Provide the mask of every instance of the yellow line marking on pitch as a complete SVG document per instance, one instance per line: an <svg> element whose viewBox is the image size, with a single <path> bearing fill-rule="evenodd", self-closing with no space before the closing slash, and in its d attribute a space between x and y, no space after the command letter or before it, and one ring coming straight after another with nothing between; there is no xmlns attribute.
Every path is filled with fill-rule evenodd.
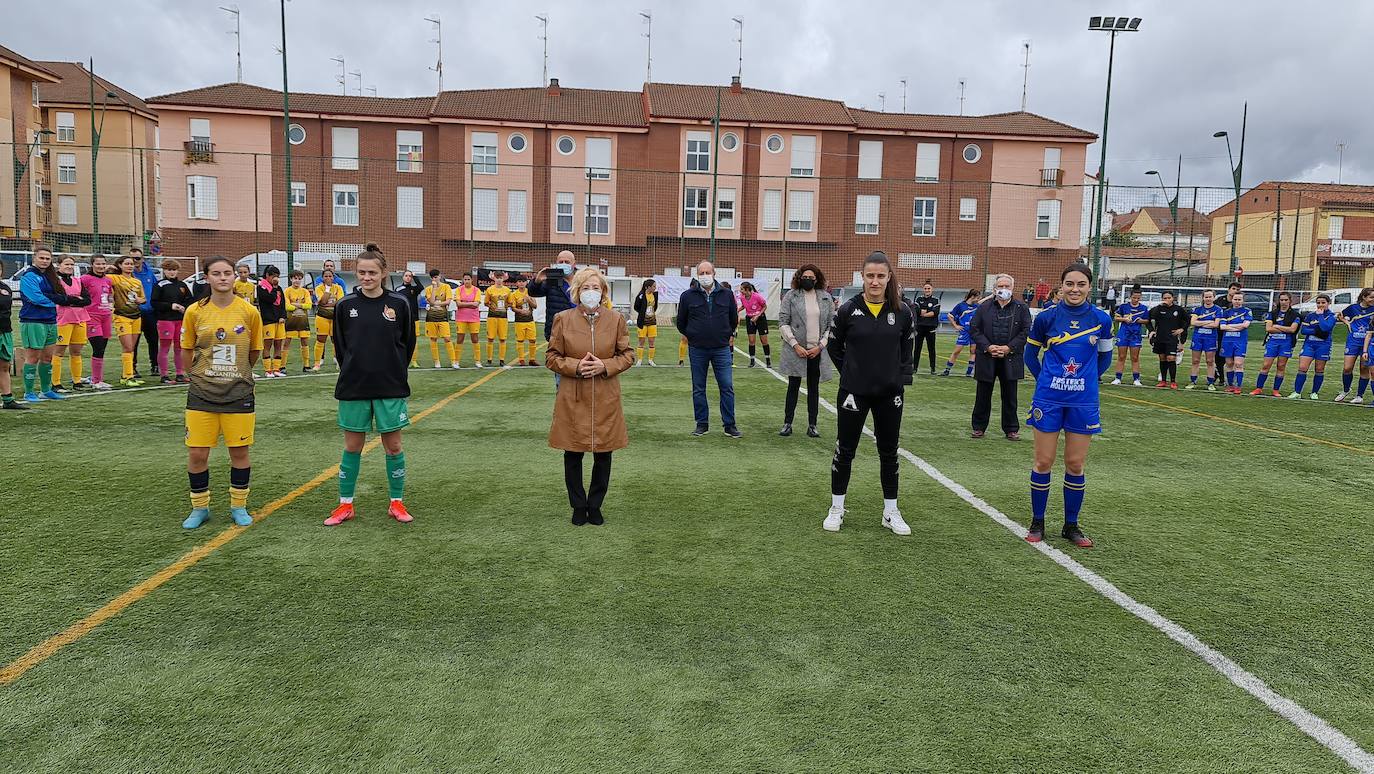
<svg viewBox="0 0 1374 774"><path fill-rule="evenodd" d="M1228 418L1162 403L1103 392L1104 395L1120 400L1198 417L1205 418L1239 427L1276 435L1362 454L1374 456L1374 450L1273 428L1243 421Z"/></svg>
<svg viewBox="0 0 1374 774"><path fill-rule="evenodd" d="M104 623L245 532L247 527L231 526L186 553L174 562L126 591L61 632L48 638L0 670L0 686L9 685L65 647L79 640ZM259 509L254 519L254 525L337 476L340 468L336 463L307 482ZM509 369L498 369L438 401L412 418L413 425ZM379 436L364 445L363 455L381 445Z"/></svg>

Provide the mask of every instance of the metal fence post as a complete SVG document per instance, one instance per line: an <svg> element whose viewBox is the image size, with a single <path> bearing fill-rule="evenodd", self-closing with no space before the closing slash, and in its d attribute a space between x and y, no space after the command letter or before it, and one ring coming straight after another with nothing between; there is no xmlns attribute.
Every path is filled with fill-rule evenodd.
<svg viewBox="0 0 1374 774"><path fill-rule="evenodd" d="M253 205L254 227L254 253L261 253L260 247L259 198L258 158L260 154L256 152L253 155L253 186L254 200ZM288 206L292 206L289 195L288 196ZM290 187L288 183L288 195Z"/></svg>
<svg viewBox="0 0 1374 774"><path fill-rule="evenodd" d="M1273 236L1275 245L1274 250L1274 286L1277 288L1281 287L1279 276L1280 245L1283 232L1282 223L1283 219L1281 201L1282 203L1282 187L1280 183L1276 188L1276 216Z"/></svg>

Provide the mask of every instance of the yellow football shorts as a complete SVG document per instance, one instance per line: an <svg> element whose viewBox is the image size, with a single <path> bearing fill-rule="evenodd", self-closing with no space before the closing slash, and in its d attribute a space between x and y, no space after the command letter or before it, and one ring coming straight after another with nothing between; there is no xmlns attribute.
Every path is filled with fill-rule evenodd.
<svg viewBox="0 0 1374 774"><path fill-rule="evenodd" d="M273 323L264 323L262 327L263 337L265 341L284 339L286 338L285 323L280 321Z"/></svg>
<svg viewBox="0 0 1374 774"><path fill-rule="evenodd" d="M537 331L536 322L516 322L514 324L515 340L520 341L532 342L536 339Z"/></svg>
<svg viewBox="0 0 1374 774"><path fill-rule="evenodd" d="M59 331L58 346L77 345L88 345L87 325L84 321L79 323L59 325Z"/></svg>
<svg viewBox="0 0 1374 774"><path fill-rule="evenodd" d="M424 334L426 338L433 339L448 339L451 335L451 324L448 322L424 322Z"/></svg>
<svg viewBox="0 0 1374 774"><path fill-rule="evenodd" d="M115 315L114 318L116 336L121 336L132 335L136 336L141 335L142 329L142 322L141 318L129 318L119 315Z"/></svg>
<svg viewBox="0 0 1374 774"><path fill-rule="evenodd" d="M332 319L316 317L316 330L315 332L317 336L328 336L332 335L332 331L333 323Z"/></svg>
<svg viewBox="0 0 1374 774"><path fill-rule="evenodd" d="M479 320L474 322L459 322L455 323L456 332L461 335L468 334L479 335L481 331L481 324Z"/></svg>
<svg viewBox="0 0 1374 774"><path fill-rule="evenodd" d="M637 328L639 338L644 339L656 339L658 335L658 326L656 325L648 325Z"/></svg>
<svg viewBox="0 0 1374 774"><path fill-rule="evenodd" d="M186 446L196 448L210 448L218 445L219 439L223 435L226 447L240 447L252 445L254 441L255 413L216 413L187 409L185 413L186 433Z"/></svg>
<svg viewBox="0 0 1374 774"><path fill-rule="evenodd" d="M506 318L493 318L489 317L487 321L487 339L507 340L509 331L509 320Z"/></svg>

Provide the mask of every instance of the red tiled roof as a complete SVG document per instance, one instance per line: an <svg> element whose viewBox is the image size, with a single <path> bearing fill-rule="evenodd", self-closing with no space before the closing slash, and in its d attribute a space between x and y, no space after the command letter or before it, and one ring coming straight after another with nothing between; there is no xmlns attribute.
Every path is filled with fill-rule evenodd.
<svg viewBox="0 0 1374 774"><path fill-rule="evenodd" d="M918 132L1021 135L1095 140L1098 135L1030 112L1012 112L978 116L890 113L851 108L849 112L854 116L857 126L862 129L896 130Z"/></svg>
<svg viewBox="0 0 1374 774"><path fill-rule="evenodd" d="M53 83L60 80L60 76L38 63L25 57L10 49L0 45L0 62L5 62L14 66L20 66L51 77Z"/></svg>
<svg viewBox="0 0 1374 774"><path fill-rule="evenodd" d="M721 121L744 123L778 123L853 126L854 120L848 108L839 101L744 87L737 95L727 86L720 86L653 83L647 85L650 113L652 117L696 119L711 119L715 116L717 93L720 93Z"/></svg>
<svg viewBox="0 0 1374 774"><path fill-rule="evenodd" d="M1281 188L1286 204L1290 195L1293 196L1292 205L1296 207L1299 203L1298 195L1301 194L1301 206L1305 208L1313 206L1329 207L1342 205L1365 206L1374 205L1374 186L1330 183L1314 183L1283 181L1266 181L1243 192L1242 197L1249 195L1257 191L1273 191ZM1234 198L1208 213L1214 216L1226 216L1234 213ZM1245 203L1242 199L1242 209Z"/></svg>
<svg viewBox="0 0 1374 774"><path fill-rule="evenodd" d="M297 92L291 92L291 109L305 113L404 118L426 118L435 100L431 97L367 97ZM283 108L281 91L243 83L228 83L148 98L147 103L199 107L235 108L279 112Z"/></svg>
<svg viewBox="0 0 1374 774"><path fill-rule="evenodd" d="M80 63L57 61L47 61L40 63L46 68L60 77L62 82L55 84L43 84L39 86L40 103L66 103L88 104L91 97L90 77L85 67ZM103 78L97 74L95 78L95 98L99 104L107 92L115 92L131 108L148 113L153 112L141 98Z"/></svg>
<svg viewBox="0 0 1374 774"><path fill-rule="evenodd" d="M534 121L552 123L638 127L646 127L641 92L570 88L562 87L557 95L552 95L544 87L520 88L452 91L441 92L434 101L432 115L437 117L503 121Z"/></svg>
<svg viewBox="0 0 1374 774"><path fill-rule="evenodd" d="M1142 212L1147 213L1161 233L1173 233L1172 216L1170 208L1166 206L1147 206L1126 213L1114 214L1111 229L1119 231L1126 231L1132 228ZM1191 212L1186 208L1180 208L1179 213L1179 222L1177 233L1188 235L1190 224L1194 235L1206 236L1210 234L1210 220L1208 215L1198 211Z"/></svg>

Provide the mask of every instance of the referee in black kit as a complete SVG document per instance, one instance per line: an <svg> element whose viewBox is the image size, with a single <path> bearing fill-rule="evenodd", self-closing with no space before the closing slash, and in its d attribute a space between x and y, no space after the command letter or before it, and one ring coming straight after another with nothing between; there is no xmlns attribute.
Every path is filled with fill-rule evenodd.
<svg viewBox="0 0 1374 774"><path fill-rule="evenodd" d="M913 379L915 325L911 308L902 301L890 261L883 252L874 252L865 260L862 270L863 293L843 304L833 318L827 351L840 373L838 394L837 441L832 466L832 505L822 525L826 531L839 531L843 520L852 464L866 419L871 412L879 456L884 505L881 524L898 536L912 533L897 505L899 476L898 449L905 388Z"/></svg>

